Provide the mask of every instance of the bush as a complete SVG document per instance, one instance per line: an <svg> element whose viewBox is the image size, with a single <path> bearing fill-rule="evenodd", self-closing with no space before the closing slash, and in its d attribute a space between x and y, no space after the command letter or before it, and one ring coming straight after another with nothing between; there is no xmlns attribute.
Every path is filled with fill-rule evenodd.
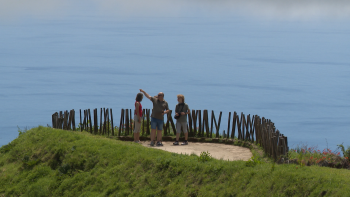
<svg viewBox="0 0 350 197"><path fill-rule="evenodd" d="M201 162L206 162L211 160L212 158L212 157L208 151L206 152L201 152L200 156L198 157L198 161Z"/></svg>
<svg viewBox="0 0 350 197"><path fill-rule="evenodd" d="M350 146L347 147L347 150L345 150L345 148L341 143L340 145L336 145L340 148L341 148L341 150L345 159L348 159L346 160L350 161L349 157L350 159Z"/></svg>

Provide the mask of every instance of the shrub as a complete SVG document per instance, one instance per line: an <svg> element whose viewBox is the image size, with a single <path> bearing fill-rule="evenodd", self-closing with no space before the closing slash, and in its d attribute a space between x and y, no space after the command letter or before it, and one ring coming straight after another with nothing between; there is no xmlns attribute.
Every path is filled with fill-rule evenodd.
<svg viewBox="0 0 350 197"><path fill-rule="evenodd" d="M206 162L211 160L212 158L212 157L208 151L206 152L201 152L200 156L198 157L198 161L201 162Z"/></svg>
<svg viewBox="0 0 350 197"><path fill-rule="evenodd" d="M337 145L341 150L345 159L348 159L346 160L350 161L350 158L349 160L350 156L350 147L349 145L345 151L345 147L341 144L339 145Z"/></svg>

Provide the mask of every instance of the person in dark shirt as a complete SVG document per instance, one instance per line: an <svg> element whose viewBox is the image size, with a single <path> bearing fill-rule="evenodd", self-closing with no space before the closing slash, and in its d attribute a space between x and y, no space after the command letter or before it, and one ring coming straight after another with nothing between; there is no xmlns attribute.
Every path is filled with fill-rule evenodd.
<svg viewBox="0 0 350 197"><path fill-rule="evenodd" d="M176 122L176 141L172 144L177 145L179 145L179 137L181 133L181 127L183 131L184 132L185 140L181 145L187 145L188 143L187 139L188 140L187 121L187 114L191 113L190 112L189 106L184 102L185 100L185 99L184 95L180 94L177 96L178 103L175 108L175 115L178 116L180 115Z"/></svg>
<svg viewBox="0 0 350 197"><path fill-rule="evenodd" d="M164 100L164 93L159 91L158 96L152 97L144 91L145 90L140 89L140 93L141 91L146 97L147 98L151 100L153 104L153 108L151 116L151 146L154 146L154 142L156 130L157 130L157 146L163 146L162 141L162 134L164 119L164 114L168 113L169 111L168 103Z"/></svg>

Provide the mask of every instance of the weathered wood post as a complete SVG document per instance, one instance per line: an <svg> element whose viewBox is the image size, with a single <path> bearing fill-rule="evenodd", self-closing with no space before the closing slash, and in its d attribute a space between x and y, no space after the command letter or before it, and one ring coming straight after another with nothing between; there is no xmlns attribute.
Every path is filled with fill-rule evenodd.
<svg viewBox="0 0 350 197"><path fill-rule="evenodd" d="M198 135L199 137L203 137L202 132L201 134L202 129L201 116L201 110L198 110Z"/></svg>
<svg viewBox="0 0 350 197"><path fill-rule="evenodd" d="M249 118L250 122L250 125L249 123L250 129L251 142L254 143L255 140L254 135L255 130L254 129L254 125L253 127L254 124L255 118L254 114L250 120Z"/></svg>
<svg viewBox="0 0 350 197"><path fill-rule="evenodd" d="M90 130L91 135L92 133L92 122L90 109L88 109L89 122Z"/></svg>
<svg viewBox="0 0 350 197"><path fill-rule="evenodd" d="M220 126L221 122L222 112L221 110L220 113L218 121L217 129L216 134L216 138L217 138L221 137L219 135Z"/></svg>
<svg viewBox="0 0 350 197"><path fill-rule="evenodd" d="M236 118L237 114L236 111L234 111L233 116L232 124L231 139L234 139L235 135L236 121L237 116Z"/></svg>
<svg viewBox="0 0 350 197"><path fill-rule="evenodd" d="M196 110L193 109L192 111L192 115L193 129L193 136L194 138L197 134L197 119Z"/></svg>
<svg viewBox="0 0 350 197"><path fill-rule="evenodd" d="M82 123L82 118L81 109L79 110L80 114L80 130L82 133L83 128Z"/></svg>
<svg viewBox="0 0 350 197"><path fill-rule="evenodd" d="M130 125L129 116L129 109L125 109L125 119L126 127L125 134L128 135L129 135L129 123Z"/></svg>
<svg viewBox="0 0 350 197"><path fill-rule="evenodd" d="M166 114L167 119L166 123L163 124L164 136L166 136L168 131L166 130L168 130L169 122L169 113Z"/></svg>
<svg viewBox="0 0 350 197"><path fill-rule="evenodd" d="M71 130L72 116L72 110L70 110L70 112L68 114L68 119L67 130Z"/></svg>
<svg viewBox="0 0 350 197"><path fill-rule="evenodd" d="M114 135L114 128L113 119L112 108L110 109L111 121L112 135L113 137Z"/></svg>
<svg viewBox="0 0 350 197"><path fill-rule="evenodd" d="M246 129L245 127L246 131L246 140L250 141L251 140L250 135L249 129L250 119L250 115L249 113L246 117L245 124Z"/></svg>
<svg viewBox="0 0 350 197"><path fill-rule="evenodd" d="M213 132L213 128L214 124L213 126L215 116L214 113L213 109L211 115L211 122L210 135L211 139L212 137ZM215 124L216 126L216 121Z"/></svg>
<svg viewBox="0 0 350 197"><path fill-rule="evenodd" d="M147 129L146 132L147 130L147 135L150 135L150 109L148 109L146 110L147 114Z"/></svg>
<svg viewBox="0 0 350 197"><path fill-rule="evenodd" d="M100 122L101 126L100 131L101 135L104 135L105 133L105 108L101 108L101 124Z"/></svg>
<svg viewBox="0 0 350 197"><path fill-rule="evenodd" d="M118 136L120 137L123 130L124 124L124 109L121 109L120 123L119 128Z"/></svg>
<svg viewBox="0 0 350 197"><path fill-rule="evenodd" d="M59 129L63 129L63 125L62 127L63 121L63 113L61 110L59 113L58 123L58 127Z"/></svg>
<svg viewBox="0 0 350 197"><path fill-rule="evenodd" d="M246 122L245 120L245 116L242 111L241 116L242 123L241 121L242 133L242 140L246 140L245 133L245 126Z"/></svg>
<svg viewBox="0 0 350 197"><path fill-rule="evenodd" d="M100 108L100 127L99 134L102 135L103 133L103 108Z"/></svg>
<svg viewBox="0 0 350 197"><path fill-rule="evenodd" d="M56 111L53 115L52 113L52 128L56 128L56 119L57 113Z"/></svg>
<svg viewBox="0 0 350 197"><path fill-rule="evenodd" d="M72 125L74 132L76 130L75 121L75 111L73 108L72 113Z"/></svg>
<svg viewBox="0 0 350 197"><path fill-rule="evenodd" d="M84 110L84 114L83 121L82 129L85 130L86 128L86 114L87 116L86 110Z"/></svg>
<svg viewBox="0 0 350 197"><path fill-rule="evenodd" d="M67 130L68 128L67 129L68 121L68 111L66 111L68 110L64 111L64 123L63 130Z"/></svg>
<svg viewBox="0 0 350 197"><path fill-rule="evenodd" d="M109 120L109 111L107 107L106 111L107 115L107 135L109 136L110 129L109 125L110 127Z"/></svg>
<svg viewBox="0 0 350 197"><path fill-rule="evenodd" d="M133 124L132 113L132 109L129 109L130 121L130 134L134 133L133 132Z"/></svg>
<svg viewBox="0 0 350 197"><path fill-rule="evenodd" d="M209 117L208 110L206 110L205 115L205 121L206 119L205 123L206 121L205 126L206 131L206 135L208 138L210 134L209 121ZM211 139L211 136L210 137Z"/></svg>
<svg viewBox="0 0 350 197"><path fill-rule="evenodd" d="M94 134L96 135L98 132L98 120L97 113L98 115L97 108L95 108L93 112L94 112Z"/></svg>
<svg viewBox="0 0 350 197"><path fill-rule="evenodd" d="M226 139L229 139L230 133L230 122L231 116L231 112L229 112L228 121L228 127L226 137Z"/></svg>
<svg viewBox="0 0 350 197"><path fill-rule="evenodd" d="M172 110L169 110L170 117L169 115L170 118L169 119L174 135L176 135L176 128L174 122L172 118Z"/></svg>
<svg viewBox="0 0 350 197"><path fill-rule="evenodd" d="M192 124L192 120L191 113L190 114L189 112L188 117L189 131L188 129L189 135L190 137L193 136Z"/></svg>
<svg viewBox="0 0 350 197"><path fill-rule="evenodd" d="M57 130L59 127L59 116L57 112L56 113L56 119L55 117L56 126Z"/></svg>
<svg viewBox="0 0 350 197"><path fill-rule="evenodd" d="M142 135L144 135L145 129L145 117L144 119L145 115L145 109L143 109L142 114Z"/></svg>

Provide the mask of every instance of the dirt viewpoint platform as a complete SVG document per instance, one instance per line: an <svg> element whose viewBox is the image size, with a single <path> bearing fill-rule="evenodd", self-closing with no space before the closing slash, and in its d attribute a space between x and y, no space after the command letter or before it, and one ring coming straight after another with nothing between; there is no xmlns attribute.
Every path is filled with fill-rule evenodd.
<svg viewBox="0 0 350 197"><path fill-rule="evenodd" d="M188 145L173 145L173 142L163 142L163 146L153 146L155 147L150 146L150 141L144 141L140 143L144 146L151 148L159 149L180 154L180 153L185 154L185 153L189 155L193 153L199 156L201 152L206 152L208 151L213 158L217 159L230 160L230 161L239 160L248 161L252 156L252 155L251 151L247 148L237 146L215 143L209 143L193 142L189 142Z"/></svg>

